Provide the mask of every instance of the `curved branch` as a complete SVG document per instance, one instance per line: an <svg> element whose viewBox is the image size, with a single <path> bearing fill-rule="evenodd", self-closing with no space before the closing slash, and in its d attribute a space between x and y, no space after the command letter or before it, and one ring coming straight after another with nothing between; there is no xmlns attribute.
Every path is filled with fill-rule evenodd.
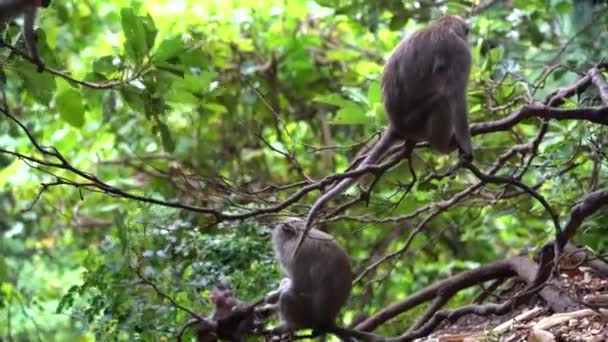
<svg viewBox="0 0 608 342"><path fill-rule="evenodd" d="M465 271L431 285L411 295L404 300L391 305L358 324L355 329L363 331L372 331L384 323L413 308L428 301L433 300L437 303L447 301L461 290L492 280L516 275L524 279L526 283L533 285L539 266L527 257L516 256L479 267L473 270ZM484 316L491 314L504 312L517 304L538 293L549 305L555 312L562 312L581 307L573 299L553 287L538 287L533 291L524 291L500 304L493 303L468 305L454 310L439 310L439 305L430 307L435 311L425 314L429 319L416 325L420 327L408 332L395 339L391 339L388 341L409 341L416 338L428 335L442 322L447 319L451 321L468 314L474 314Z"/></svg>

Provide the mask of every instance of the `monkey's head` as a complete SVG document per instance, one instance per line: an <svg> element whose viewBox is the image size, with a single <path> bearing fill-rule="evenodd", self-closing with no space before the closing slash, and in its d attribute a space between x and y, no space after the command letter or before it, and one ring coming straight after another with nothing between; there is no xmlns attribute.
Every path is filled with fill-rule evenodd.
<svg viewBox="0 0 608 342"><path fill-rule="evenodd" d="M275 255L286 273L290 276L291 263L293 262L293 251L301 233L304 228L304 221L298 218L288 218L278 223L272 233L272 244Z"/></svg>
<svg viewBox="0 0 608 342"><path fill-rule="evenodd" d="M450 30L463 39L467 38L470 28L469 24L461 17L457 15L443 15L436 20L436 24L446 28Z"/></svg>
<svg viewBox="0 0 608 342"><path fill-rule="evenodd" d="M287 218L279 223L275 229L273 233L273 243L275 239L280 239L283 241L285 241L297 238L300 230L304 229L304 221L298 218Z"/></svg>
<svg viewBox="0 0 608 342"><path fill-rule="evenodd" d="M230 308L236 304L236 300L234 296L231 288L225 284L220 284L212 289L209 295L209 299L216 307L225 308Z"/></svg>

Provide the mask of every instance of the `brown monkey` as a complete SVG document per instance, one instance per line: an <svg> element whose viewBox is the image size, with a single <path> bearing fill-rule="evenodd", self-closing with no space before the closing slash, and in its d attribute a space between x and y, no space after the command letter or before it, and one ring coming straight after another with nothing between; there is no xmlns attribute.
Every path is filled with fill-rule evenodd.
<svg viewBox="0 0 608 342"><path fill-rule="evenodd" d="M344 339L357 338L366 341L382 341L381 337L371 334L348 329L337 326L336 321L337 316L349 297L352 284L352 273L349 257L332 236L317 229L311 229L303 244L299 253L293 254L299 238L304 232L304 220L292 218L279 224L273 233L272 242L275 254L284 272L288 278L282 281L278 301L281 322L278 327L274 329L274 333L292 333L300 329L312 329L316 334L332 333Z"/></svg>
<svg viewBox="0 0 608 342"><path fill-rule="evenodd" d="M23 33L25 42L31 57L38 67L38 71L40 72L44 70L45 64L43 60L41 59L37 50L35 32L34 28L37 12L39 8L46 8L50 6L52 0L0 0L0 24L8 22L21 15L23 15Z"/></svg>
<svg viewBox="0 0 608 342"><path fill-rule="evenodd" d="M222 283L211 290L209 298L214 306L214 310L204 324L201 324L197 333L199 342L216 342L218 338L225 341L238 342L246 340L246 334L250 333L255 329L254 314L255 305L250 305L237 299L234 295L231 286L226 283Z"/></svg>
<svg viewBox="0 0 608 342"><path fill-rule="evenodd" d="M214 306L214 309L211 314L210 318L216 321L227 317L231 312L234 307L240 304L240 302L234 295L231 286L227 283L223 282L218 285L212 289L209 295L209 299Z"/></svg>
<svg viewBox="0 0 608 342"><path fill-rule="evenodd" d="M431 25L414 33L405 39L396 47L385 66L382 78L382 87L384 107L389 119L389 124L382 138L368 153L357 169L374 164L397 141L404 140L411 146L417 142L428 141L432 149L446 154L458 148L461 160L468 162L472 160L473 151L468 123L468 115L466 93L471 64L471 55L467 40L469 29L468 25L462 18L452 15L446 15L439 18ZM312 207L306 220L306 230L310 229L316 214L323 205L347 189L356 182L357 176L344 179L319 198Z"/></svg>

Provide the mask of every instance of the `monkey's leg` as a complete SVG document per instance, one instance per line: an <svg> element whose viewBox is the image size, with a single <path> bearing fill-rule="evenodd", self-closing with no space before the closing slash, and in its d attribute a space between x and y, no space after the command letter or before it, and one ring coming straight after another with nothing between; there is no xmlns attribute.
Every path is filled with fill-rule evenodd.
<svg viewBox="0 0 608 342"><path fill-rule="evenodd" d="M453 122L448 100L443 98L435 102L435 106L429 113L426 129L427 134L427 138L432 148L442 153L450 153L456 146L452 146L453 136Z"/></svg>

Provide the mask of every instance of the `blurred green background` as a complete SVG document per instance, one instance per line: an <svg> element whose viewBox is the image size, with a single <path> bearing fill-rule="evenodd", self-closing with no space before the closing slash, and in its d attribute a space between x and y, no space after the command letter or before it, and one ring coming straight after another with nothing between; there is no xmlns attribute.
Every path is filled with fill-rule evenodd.
<svg viewBox="0 0 608 342"><path fill-rule="evenodd" d="M85 86L46 72L39 75L28 61L0 48L0 72L11 112L41 145L55 147L74 168L94 175L109 187L97 187L70 168L40 162L61 162L41 153L18 125L3 115L0 125L0 341L172 340L189 316L146 286L130 267L134 267L180 303L204 315L209 312L208 290L221 279L228 278L241 298L249 301L271 290L281 278L269 245L270 221L260 218L216 222L213 215L126 198L115 191L234 214L277 205L308 182L345 169L367 139L387 124L379 92L382 65L400 39L446 12L469 16L474 63L468 93L470 122L494 121L575 81L606 56L608 8L604 2L587 0L522 0L481 2L461 0L411 1L316 0L252 1L125 1L63 0L39 12L38 43L44 60L52 67L97 87ZM369 315L448 275L535 248L550 239L554 229L543 208L536 201L514 189L486 185L429 221L405 253L382 264L357 284L340 323L347 324L360 315ZM441 155L419 148L412 163L420 181L404 196L411 175L406 162L384 174L376 184L368 206L359 203L325 226L350 253L356 274L382 256L400 249L411 232L430 212L407 216L420 208L449 199L478 181L464 170L451 177L421 182L426 175L444 172L457 162L457 154ZM512 155L498 174L517 177L543 194L564 219L582 195L607 184L606 126L575 120L549 122L536 151ZM541 120L527 119L508 130L474 136L475 164L487 170L508 148L534 140L543 128ZM605 251L608 215L604 212L587 221L576 241ZM403 333L422 311L421 307L383 325L377 332L388 335ZM565 109L601 105L593 88L561 104ZM304 213L319 193L315 191L270 217ZM1 38L23 50L18 25L8 25ZM468 303L478 289L462 291L450 306ZM357 198L354 186L340 203ZM10 151L37 158L38 162L17 157ZM131 79L111 86L105 81ZM400 215L405 219L376 221Z"/></svg>

